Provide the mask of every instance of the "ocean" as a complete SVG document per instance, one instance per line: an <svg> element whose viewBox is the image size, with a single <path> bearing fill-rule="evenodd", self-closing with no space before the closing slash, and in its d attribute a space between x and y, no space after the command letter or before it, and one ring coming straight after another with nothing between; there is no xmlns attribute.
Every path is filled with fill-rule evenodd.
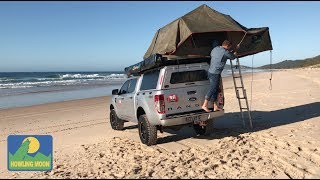
<svg viewBox="0 0 320 180"><path fill-rule="evenodd" d="M15 107L27 106L52 102L56 102L70 100L87 98L111 95L112 89L120 88L121 84L127 79L125 74L122 72L2 72L0 75L0 109L5 109Z"/></svg>
<svg viewBox="0 0 320 180"><path fill-rule="evenodd" d="M16 107L20 107L40 104L88 98L111 95L112 89L120 89L121 85L127 78L123 72L4 72L0 73L0 109L4 109ZM222 77L231 76L231 70L225 69L222 73ZM251 72L251 69L243 69L242 72L247 73ZM259 72L264 70L254 70L254 72Z"/></svg>

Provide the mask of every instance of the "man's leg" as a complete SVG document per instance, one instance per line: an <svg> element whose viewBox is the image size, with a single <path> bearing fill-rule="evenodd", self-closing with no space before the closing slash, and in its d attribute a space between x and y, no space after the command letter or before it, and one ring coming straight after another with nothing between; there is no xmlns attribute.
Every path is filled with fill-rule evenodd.
<svg viewBox="0 0 320 180"><path fill-rule="evenodd" d="M214 92L215 83L214 80L215 82L214 78L214 74L208 73L208 76L210 83L209 89L205 97L205 100L202 106L202 109L206 111L207 112L211 112L208 108L208 103L210 100Z"/></svg>
<svg viewBox="0 0 320 180"><path fill-rule="evenodd" d="M210 112L212 111L208 109L208 101L206 98L202 106L202 109L206 111L206 112Z"/></svg>
<svg viewBox="0 0 320 180"><path fill-rule="evenodd" d="M215 84L214 85L212 99L213 99L213 103L214 111L221 111L222 109L218 106L217 102L217 98L219 90L220 80L221 75L219 73L218 75L214 75L213 79L214 79Z"/></svg>
<svg viewBox="0 0 320 180"><path fill-rule="evenodd" d="M222 111L222 109L218 106L216 101L214 101L214 106L213 104L214 108L214 111Z"/></svg>

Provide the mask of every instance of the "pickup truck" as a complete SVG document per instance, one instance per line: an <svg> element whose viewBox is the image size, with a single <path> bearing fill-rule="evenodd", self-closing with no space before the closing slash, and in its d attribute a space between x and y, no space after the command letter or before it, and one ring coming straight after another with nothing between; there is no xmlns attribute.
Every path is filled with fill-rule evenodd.
<svg viewBox="0 0 320 180"><path fill-rule="evenodd" d="M194 127L195 132L199 135L208 135L212 132L213 126L213 119L224 115L224 111L217 111L213 112L213 107L212 102L209 103L209 108L212 112L206 113L201 107L207 91L209 87L209 81L207 75L209 67L209 63L204 63L184 64L166 66L148 71L138 76L130 78L125 82L120 89L114 89L112 92L112 101L110 105L110 121L111 127L115 130L124 130L124 123L129 121L137 123L141 142L149 146L156 144L157 138L157 131L163 132L163 128L169 128L177 130L186 125L190 125ZM220 78L220 87L218 97L218 104L223 110L224 102L224 98L222 80Z"/></svg>

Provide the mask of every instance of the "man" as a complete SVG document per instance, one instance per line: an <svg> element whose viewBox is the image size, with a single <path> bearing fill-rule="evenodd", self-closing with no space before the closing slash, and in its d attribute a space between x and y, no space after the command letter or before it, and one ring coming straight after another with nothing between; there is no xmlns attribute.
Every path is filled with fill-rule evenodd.
<svg viewBox="0 0 320 180"><path fill-rule="evenodd" d="M231 49L232 45L228 40L225 40L222 44L222 46L218 46L214 48L211 52L211 60L210 67L208 71L208 76L210 83L210 87L205 97L205 100L201 108L207 112L211 112L208 108L208 102L209 102L211 98L213 101L214 111L218 111L222 110L217 104L217 98L218 92L221 73L223 70L227 60L228 59L234 60L236 57L237 53L235 52L233 53L229 51ZM237 45L236 49L238 49L240 45Z"/></svg>

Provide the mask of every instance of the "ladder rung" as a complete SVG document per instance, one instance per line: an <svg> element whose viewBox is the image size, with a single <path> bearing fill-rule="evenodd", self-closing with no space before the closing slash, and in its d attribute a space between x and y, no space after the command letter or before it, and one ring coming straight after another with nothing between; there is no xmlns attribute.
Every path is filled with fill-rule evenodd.
<svg viewBox="0 0 320 180"><path fill-rule="evenodd" d="M239 87L235 87L238 88L244 88L241 86Z"/></svg>
<svg viewBox="0 0 320 180"><path fill-rule="evenodd" d="M236 97L239 99L247 99L244 97Z"/></svg>
<svg viewBox="0 0 320 180"><path fill-rule="evenodd" d="M239 108L242 109L247 109L248 110L250 108Z"/></svg>
<svg viewBox="0 0 320 180"><path fill-rule="evenodd" d="M233 76L233 78L241 78L241 76Z"/></svg>

